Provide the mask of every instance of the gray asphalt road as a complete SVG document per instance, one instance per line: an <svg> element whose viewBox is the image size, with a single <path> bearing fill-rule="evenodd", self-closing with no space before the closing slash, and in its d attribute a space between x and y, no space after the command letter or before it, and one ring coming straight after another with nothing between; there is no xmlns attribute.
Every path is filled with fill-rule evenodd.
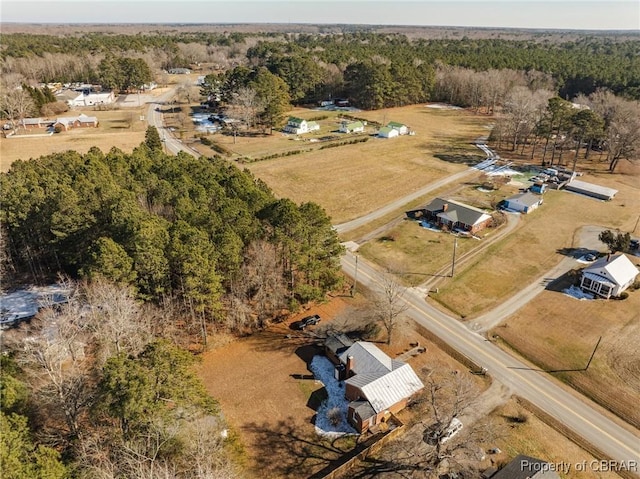
<svg viewBox="0 0 640 479"><path fill-rule="evenodd" d="M197 157L201 155L198 152L185 145L178 139L173 136L172 132L165 128L161 110L166 107L165 103L171 100L175 93L175 90L169 90L164 94L149 105L147 117L150 126L155 126L164 144L165 151L170 154L176 154L180 151L184 151Z"/></svg>
<svg viewBox="0 0 640 479"><path fill-rule="evenodd" d="M479 334L471 331L463 324L426 303L421 295L413 290L407 288L404 298L410 306L406 314L480 366L488 369L490 375L518 395L526 399L561 422L609 457L623 464L630 465L637 464L640 468L640 440L637 429L631 433L632 427L627 430L600 412L600 407L585 398L575 396L567 391L555 380L549 374L533 370L526 364L514 358ZM358 283L374 291L379 290L380 274L361 256L358 262ZM343 270L352 277L355 275L355 256L350 251L342 259Z"/></svg>

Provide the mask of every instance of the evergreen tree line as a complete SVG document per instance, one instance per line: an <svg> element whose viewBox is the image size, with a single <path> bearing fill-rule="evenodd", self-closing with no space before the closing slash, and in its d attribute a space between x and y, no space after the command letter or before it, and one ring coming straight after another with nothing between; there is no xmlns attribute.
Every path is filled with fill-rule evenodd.
<svg viewBox="0 0 640 479"><path fill-rule="evenodd" d="M150 126L146 142L128 155L115 148L105 154L95 147L84 155L71 151L14 163L9 171L0 177L5 270L18 276L29 275L32 281L41 282L62 272L74 277L105 278L116 283L135 286L138 296L155 302L172 301L190 318L206 343L210 323L225 324L237 330L259 327L299 302L320 299L340 282L339 256L342 248L325 212L313 202L298 205L287 199L276 199L266 185L246 171L241 171L221 159L196 158L183 153L173 156L164 154L157 131Z"/></svg>
<svg viewBox="0 0 640 479"><path fill-rule="evenodd" d="M322 35L228 34L187 33L144 35L111 35L94 33L63 37L44 35L18 34L3 35L2 70L4 74L19 73L27 80L46 81L83 81L100 79L99 62L109 54L119 57L142 58L152 70L181 66L208 61L227 69L239 63L252 67L264 66L282 78L289 86L292 102L299 103L315 101L328 97L350 96L365 109L368 97L352 77L358 72L373 75L367 85L374 89L372 82L382 83L373 94L383 93L397 96L388 105L406 104L429 95L429 88L420 88L421 81L428 83L438 65L466 68L479 72L494 70L510 70L541 73L550 76L556 85L559 96L567 100L581 93L587 95L605 87L616 95L640 99L640 42L593 35L589 35L577 41L556 42L529 40L479 39L438 40L410 39L403 35L354 32ZM382 72L361 70L370 63L378 67Z"/></svg>

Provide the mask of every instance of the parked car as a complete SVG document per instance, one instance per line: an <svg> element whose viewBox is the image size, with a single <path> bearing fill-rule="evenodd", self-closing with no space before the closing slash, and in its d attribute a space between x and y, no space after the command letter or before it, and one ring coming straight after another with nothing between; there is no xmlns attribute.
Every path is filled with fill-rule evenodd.
<svg viewBox="0 0 640 479"><path fill-rule="evenodd" d="M441 437L439 441L442 445L458 433L463 427L462 423L458 418L453 418L449 426L445 432Z"/></svg>
<svg viewBox="0 0 640 479"><path fill-rule="evenodd" d="M585 256L585 260L591 262L591 261L595 261L597 258L596 254L590 253L586 255Z"/></svg>
<svg viewBox="0 0 640 479"><path fill-rule="evenodd" d="M303 330L308 326L310 326L315 325L319 323L321 319L319 315L315 315L307 316L298 321L293 324L294 328L299 330Z"/></svg>

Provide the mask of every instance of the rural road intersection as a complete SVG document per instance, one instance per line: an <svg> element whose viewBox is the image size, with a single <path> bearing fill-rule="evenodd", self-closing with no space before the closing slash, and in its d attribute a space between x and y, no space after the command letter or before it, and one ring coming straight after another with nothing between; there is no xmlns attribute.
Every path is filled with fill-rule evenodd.
<svg viewBox="0 0 640 479"><path fill-rule="evenodd" d="M507 387L515 394L527 400L562 424L606 456L637 475L640 470L640 439L636 430L628 425L622 426L599 406L586 398L566 388L563 384L544 373L517 359L459 321L428 304L420 290L407 288L403 299L410 305L406 314L449 345L481 367L486 367L492 378ZM493 325L492 317L501 320L521 307L543 290L545 278L554 277L566 270L576 260L568 257L562 260L558 266L486 315L476 320L478 331L485 331ZM409 202L437 189L478 172L472 168L439 180L360 218L335 226L338 233L350 231L401 208ZM159 111L175 92L170 91L149 106L148 117L149 124L157 128L168 152L175 153L182 151L198 156L197 152L187 147L174 137L163 125L162 116ZM376 292L381 285L381 274L367 261L360 256L358 263L358 283ZM356 273L356 255L348 250L341 260L343 271L353 278Z"/></svg>

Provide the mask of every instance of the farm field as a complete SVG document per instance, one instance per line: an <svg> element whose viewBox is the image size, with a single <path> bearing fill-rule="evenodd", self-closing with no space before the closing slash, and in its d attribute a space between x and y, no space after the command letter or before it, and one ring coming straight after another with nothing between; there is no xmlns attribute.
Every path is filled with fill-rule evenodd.
<svg viewBox="0 0 640 479"><path fill-rule="evenodd" d="M357 112L358 116L374 121L391 120L405 123L415 131L417 135L386 139L370 138L367 142L314 151L291 156L247 164L247 168L271 187L276 195L290 198L297 202L314 201L324 207L335 224L358 217L440 178L467 168L462 162L472 159L481 160L484 154L471 143L477 138L488 133L486 128L489 118L464 111L433 110L421 105L406 107L375 112ZM246 155L245 147L235 144L234 152ZM441 161L434 155L444 155L451 161ZM232 138L225 137L226 142L233 142ZM345 134L345 141L351 137ZM243 137L242 142L250 142Z"/></svg>
<svg viewBox="0 0 640 479"><path fill-rule="evenodd" d="M445 280L438 294L431 295L435 300L460 316L468 319L490 309L514 294L560 261L560 250L574 246L574 234L582 225L599 225L614 229L632 230L640 212L640 197L638 188L628 185L635 178L620 174L585 175L584 180L618 189L619 193L611 202L604 202L576 194L560 191L549 191L544 195L545 202L540 208L525 217L519 228L511 234L488 247L484 253L461 268L455 278Z"/></svg>
<svg viewBox="0 0 640 479"><path fill-rule="evenodd" d="M145 121L140 121L140 115L146 114L146 107L121 110L95 111L90 109L69 111L58 116L76 116L83 113L89 116L96 116L100 122L98 128L79 128L51 135L47 135L44 130L32 130L28 134L37 134L42 136L24 136L24 132L14 138L0 138L0 171L6 172L14 161L19 159L26 160L50 154L72 150L85 154L91 147L96 146L104 152L108 152L113 147L129 152L143 142L147 125Z"/></svg>
<svg viewBox="0 0 640 479"><path fill-rule="evenodd" d="M599 338L603 337L588 371L569 371L553 373L577 390L596 401L637 427L640 427L640 411L637 406L637 399L640 394L640 353L637 342L640 332L640 291L630 291L627 300L578 300L556 291L546 290L501 325L491 330L490 334L499 336L500 340L543 369L548 370L567 370L584 368ZM636 264L640 264L640 257L628 256Z"/></svg>

